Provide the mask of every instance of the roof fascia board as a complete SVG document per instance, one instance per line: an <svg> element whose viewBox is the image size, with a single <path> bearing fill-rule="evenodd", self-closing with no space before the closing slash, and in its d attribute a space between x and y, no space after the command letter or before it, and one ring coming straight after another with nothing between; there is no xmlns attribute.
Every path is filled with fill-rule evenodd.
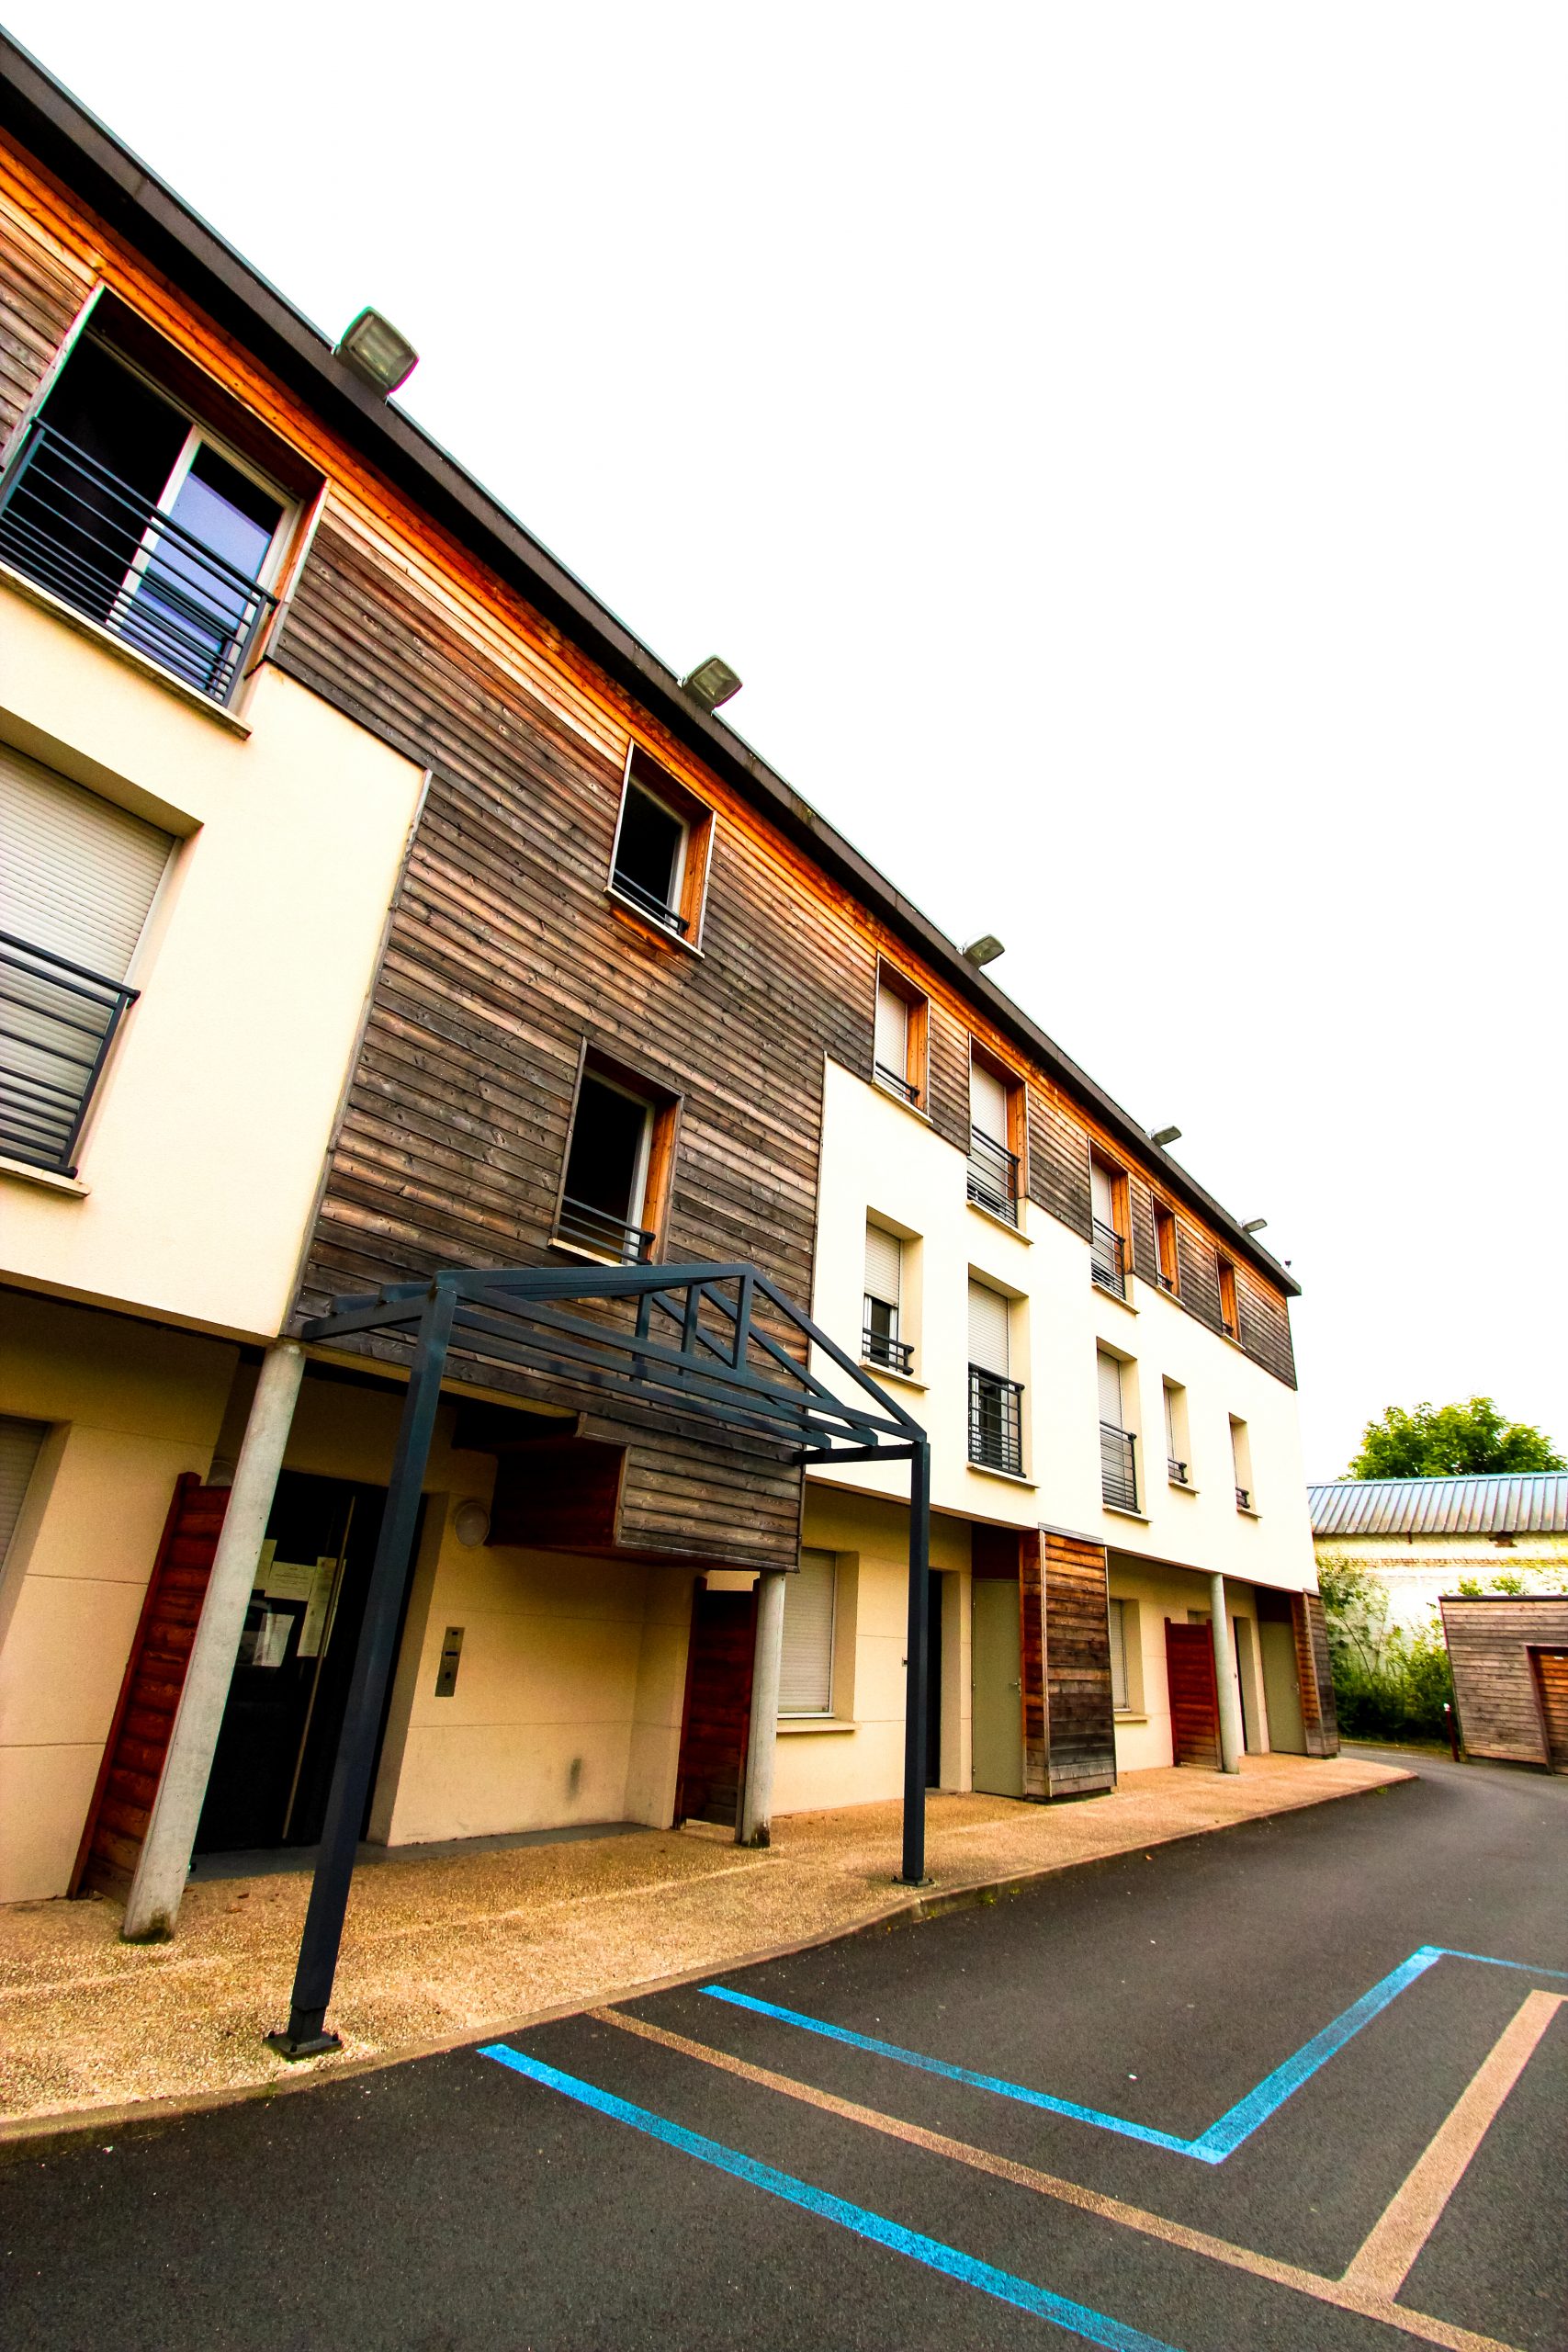
<svg viewBox="0 0 1568 2352"><path fill-rule="evenodd" d="M383 475L486 563L817 863L829 870L1190 1207L1221 1230L1230 1249L1288 1296L1300 1296L1300 1285L1190 1174L1167 1157L1140 1125L742 739L685 697L674 674L562 564L411 419L367 389L317 330L19 45L0 30L0 125L216 321Z"/></svg>

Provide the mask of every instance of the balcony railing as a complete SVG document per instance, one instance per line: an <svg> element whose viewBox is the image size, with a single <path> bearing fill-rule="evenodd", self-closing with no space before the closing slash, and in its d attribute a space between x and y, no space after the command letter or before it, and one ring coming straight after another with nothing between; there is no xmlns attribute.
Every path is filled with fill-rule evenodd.
<svg viewBox="0 0 1568 2352"><path fill-rule="evenodd" d="M969 1368L969 1406L968 1445L969 1460L977 1465L1022 1476L1021 1429L1021 1385L972 1364Z"/></svg>
<svg viewBox="0 0 1568 2352"><path fill-rule="evenodd" d="M617 894L630 901L639 911L664 929L684 935L689 928L689 922L656 894L619 869L612 875L613 888Z"/></svg>
<svg viewBox="0 0 1568 2352"><path fill-rule="evenodd" d="M561 1202L556 1238L630 1264L644 1262L650 1259L655 1238L653 1233L625 1223L589 1204L566 1195Z"/></svg>
<svg viewBox="0 0 1568 2352"><path fill-rule="evenodd" d="M1170 1483L1184 1487L1190 1486L1189 1464L1173 1456L1168 1456L1168 1471Z"/></svg>
<svg viewBox="0 0 1568 2352"><path fill-rule="evenodd" d="M10 935L0 933L0 1151L17 1160L67 1177L75 1175L74 1156L82 1125L118 1023L139 992Z"/></svg>
<svg viewBox="0 0 1568 2352"><path fill-rule="evenodd" d="M1126 1244L1120 1234L1099 1219L1092 1221L1091 1253L1091 1278L1094 1283L1119 1297L1126 1295Z"/></svg>
<svg viewBox="0 0 1568 2352"><path fill-rule="evenodd" d="M1135 1437L1116 1425L1100 1422L1102 1498L1107 1505L1134 1512L1138 1508L1135 1454Z"/></svg>
<svg viewBox="0 0 1568 2352"><path fill-rule="evenodd" d="M920 1089L904 1075L887 1064L878 1060L874 1062L874 1075L876 1081L912 1105L919 1106Z"/></svg>
<svg viewBox="0 0 1568 2352"><path fill-rule="evenodd" d="M230 700L257 626L275 599L65 436L41 422L35 424L0 495L0 559L191 685L221 703Z"/></svg>
<svg viewBox="0 0 1568 2352"><path fill-rule="evenodd" d="M892 1335L875 1330L868 1321L863 1329L863 1356L867 1363L906 1376L911 1373L913 1344L903 1342Z"/></svg>
<svg viewBox="0 0 1568 2352"><path fill-rule="evenodd" d="M1235 1488L1236 1506L1239 1510L1253 1510L1250 1489L1237 1485Z"/></svg>
<svg viewBox="0 0 1568 2352"><path fill-rule="evenodd" d="M972 1127L967 1176L968 1200L1015 1227L1018 1223L1019 1157L978 1127Z"/></svg>

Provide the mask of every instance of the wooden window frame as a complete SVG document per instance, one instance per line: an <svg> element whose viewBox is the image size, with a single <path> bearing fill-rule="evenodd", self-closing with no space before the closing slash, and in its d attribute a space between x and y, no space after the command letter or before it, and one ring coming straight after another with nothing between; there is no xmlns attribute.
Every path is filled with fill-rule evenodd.
<svg viewBox="0 0 1568 2352"><path fill-rule="evenodd" d="M1241 1344L1235 1265L1224 1252L1216 1250L1216 1268L1220 1321L1223 1334L1236 1344Z"/></svg>
<svg viewBox="0 0 1568 2352"><path fill-rule="evenodd" d="M974 1132L973 1072L976 1067L987 1072L1005 1088L1007 1098L1007 1148L1017 1162L1014 1230L1023 1233L1026 1204L1030 1194L1028 1085L1026 1076L972 1034L969 1038L967 1106L971 1138ZM971 1196L969 1205L1004 1224L1009 1221Z"/></svg>
<svg viewBox="0 0 1568 2352"><path fill-rule="evenodd" d="M659 1262L662 1257L680 1125L681 1099L659 1081L584 1042L580 1050L549 1234L549 1246L570 1255L608 1264L626 1262L606 1248L599 1248L561 1229L567 1199L566 1185L584 1080L591 1079L645 1104L649 1114L642 1148L640 1224L634 1228L652 1236L644 1263Z"/></svg>
<svg viewBox="0 0 1568 2352"><path fill-rule="evenodd" d="M1168 1204L1156 1197L1152 1204L1155 1240L1156 1277L1156 1287L1167 1295L1179 1301L1180 1297L1180 1280L1176 1214Z"/></svg>
<svg viewBox="0 0 1568 2352"><path fill-rule="evenodd" d="M1091 1140L1089 1151L1090 1179L1091 1250L1093 1247L1093 1227L1096 1222L1093 1202L1093 1172L1097 1168L1109 1181L1111 1211L1111 1229L1121 1245L1122 1280L1119 1291L1107 1283L1098 1285L1111 1295L1128 1301L1129 1279L1134 1266L1131 1229L1131 1203L1129 1172L1125 1166L1111 1159L1099 1145Z"/></svg>
<svg viewBox="0 0 1568 2352"><path fill-rule="evenodd" d="M872 1039L873 1080L883 1091L921 1115L928 1116L929 1062L929 998L907 975L880 956L875 968ZM884 989L903 1002L907 1012L905 1071L886 1078L876 1058L876 1007ZM902 1076L902 1086L893 1081Z"/></svg>
<svg viewBox="0 0 1568 2352"><path fill-rule="evenodd" d="M604 891L615 917L662 945L700 955L716 821L714 809L635 741L627 746ZM682 838L674 912L685 929L663 922L616 883L620 841L630 791L633 785L682 825Z"/></svg>

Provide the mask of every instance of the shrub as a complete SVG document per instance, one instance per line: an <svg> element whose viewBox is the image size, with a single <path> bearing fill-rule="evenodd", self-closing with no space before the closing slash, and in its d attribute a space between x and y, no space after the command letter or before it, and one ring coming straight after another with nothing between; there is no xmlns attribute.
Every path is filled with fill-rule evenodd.
<svg viewBox="0 0 1568 2352"><path fill-rule="evenodd" d="M1324 1604L1337 1709L1341 1734L1394 1740L1446 1738L1443 1704L1453 1701L1451 1671L1438 1618L1433 1613L1425 1628L1389 1627L1386 1589L1363 1566L1331 1555L1319 1561L1319 1590Z"/></svg>

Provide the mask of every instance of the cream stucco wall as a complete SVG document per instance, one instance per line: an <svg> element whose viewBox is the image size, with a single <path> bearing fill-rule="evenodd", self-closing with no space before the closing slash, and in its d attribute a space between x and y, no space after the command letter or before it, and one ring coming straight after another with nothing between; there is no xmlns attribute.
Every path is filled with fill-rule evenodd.
<svg viewBox="0 0 1568 2352"><path fill-rule="evenodd" d="M1157 1559L1297 1590L1316 1585L1293 1392L1151 1285L1133 1278L1125 1306L1091 1283L1089 1246L1032 1203L1023 1206L1021 1234L966 1202L966 1159L903 1103L829 1062L827 1066L813 1316L850 1353L858 1355L863 1312L864 1234L868 1214L908 1236L905 1260L916 1296L907 1304L901 1336L915 1344L914 1383L875 1374L931 1433L934 1506L977 1521L1058 1527ZM967 1464L967 1285L971 1272L1013 1298L1013 1376L1024 1382L1024 1483L979 1470ZM1100 1346L1123 1358L1126 1423L1137 1435L1141 1516L1109 1511L1101 1502L1096 1351ZM1167 1480L1162 1382L1168 1377L1187 1389L1191 1491L1174 1489ZM814 1488L833 1483L902 1497L908 1472L891 1467L811 1474ZM1232 1415L1247 1423L1257 1515L1237 1510L1230 1429Z"/></svg>
<svg viewBox="0 0 1568 2352"><path fill-rule="evenodd" d="M0 1582L0 1902L60 1895L66 1888L175 1479L185 1470L206 1476L239 1351L231 1344L13 1293L0 1303L0 1410L47 1424L50 1431Z"/></svg>
<svg viewBox="0 0 1568 2352"><path fill-rule="evenodd" d="M264 667L246 690L243 730L178 695L0 582L0 738L181 836L130 977L141 992L117 1041L80 1148L80 1194L42 1187L0 1170L0 1276L248 1336L276 1333L283 1318L423 775L412 763L277 672Z"/></svg>

